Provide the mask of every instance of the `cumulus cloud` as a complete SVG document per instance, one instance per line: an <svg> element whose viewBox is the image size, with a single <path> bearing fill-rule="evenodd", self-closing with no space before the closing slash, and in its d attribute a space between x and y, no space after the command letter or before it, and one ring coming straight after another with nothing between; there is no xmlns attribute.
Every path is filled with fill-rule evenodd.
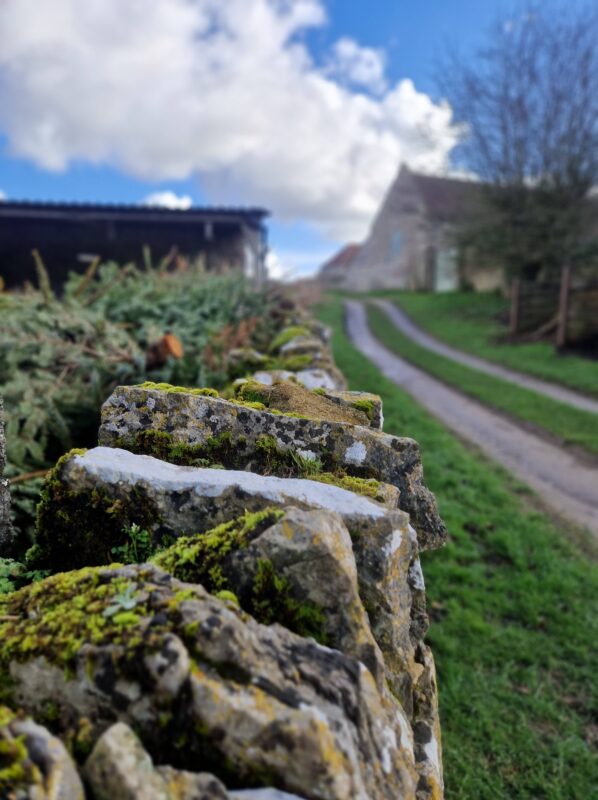
<svg viewBox="0 0 598 800"><path fill-rule="evenodd" d="M142 202L144 205L153 206L157 206L171 209L184 210L190 209L193 203L191 196L187 195L178 195L172 191L168 190L151 193L146 196Z"/></svg>
<svg viewBox="0 0 598 800"><path fill-rule="evenodd" d="M383 51L360 46L355 40L344 36L335 43L328 73L333 76L352 85L364 87L375 93L382 93L387 87L385 76L385 55Z"/></svg>
<svg viewBox="0 0 598 800"><path fill-rule="evenodd" d="M416 168L437 171L446 167L448 154L458 139L449 108L418 92L409 79L385 87L382 55L343 38L317 63L309 52L304 36L311 27L326 24L322 0L116 0L2 0L0 7L0 125L14 153L50 170L63 170L74 160L110 165L142 180L163 181L197 177L210 202L243 203L268 207L283 220L307 219L335 239L362 237L401 160Z"/></svg>
<svg viewBox="0 0 598 800"><path fill-rule="evenodd" d="M2 190L0 188L0 202L6 200L7 198L6 193Z"/></svg>

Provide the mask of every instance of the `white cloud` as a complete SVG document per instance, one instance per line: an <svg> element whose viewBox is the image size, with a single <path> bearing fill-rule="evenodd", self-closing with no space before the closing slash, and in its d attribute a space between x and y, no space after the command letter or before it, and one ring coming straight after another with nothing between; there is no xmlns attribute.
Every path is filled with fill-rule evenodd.
<svg viewBox="0 0 598 800"><path fill-rule="evenodd" d="M344 38L317 64L301 38L307 29L326 22L322 0L109 0L2 0L0 7L0 128L7 136L12 152L50 170L62 170L75 160L111 165L141 179L168 181L196 176L211 202L263 205L285 220L308 220L334 239L361 239L401 161L432 171L444 169L457 137L449 108L434 103L407 79L384 89L382 56ZM379 82L378 95L355 85L371 87Z"/></svg>
<svg viewBox="0 0 598 800"><path fill-rule="evenodd" d="M266 259L266 267L271 278L285 281L292 280L313 275L330 256L330 250L310 251L304 251L277 249L268 251Z"/></svg>
<svg viewBox="0 0 598 800"><path fill-rule="evenodd" d="M142 202L144 205L153 206L158 206L171 209L184 210L190 209L193 203L191 196L187 195L178 195L172 191L167 190L152 193L146 196Z"/></svg>
<svg viewBox="0 0 598 800"><path fill-rule="evenodd" d="M351 38L343 37L336 42L333 48L333 53L328 72L331 76L336 77L341 81L358 86L364 87L376 93L382 93L387 87L385 76L385 52L375 49L363 47Z"/></svg>
<svg viewBox="0 0 598 800"><path fill-rule="evenodd" d="M0 190L0 202L6 200L7 198L7 197L6 193L2 190Z"/></svg>

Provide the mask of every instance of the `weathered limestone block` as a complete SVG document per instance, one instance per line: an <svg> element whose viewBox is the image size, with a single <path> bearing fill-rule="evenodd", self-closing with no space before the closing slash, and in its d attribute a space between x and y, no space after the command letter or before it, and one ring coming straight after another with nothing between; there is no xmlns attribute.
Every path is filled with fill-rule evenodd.
<svg viewBox="0 0 598 800"><path fill-rule="evenodd" d="M257 380L240 382L237 388L238 399L261 402L269 410L279 411L283 413L299 413L313 419L322 419L372 427L381 431L383 421L381 400L379 396L363 392L335 391L321 388L316 389L298 386L296 382L273 379L269 382L261 383Z"/></svg>
<svg viewBox="0 0 598 800"><path fill-rule="evenodd" d="M442 764L441 735L435 665L432 652L428 646L422 643L418 646L417 659L422 667L422 672L414 691L414 707L413 728L415 739L415 749L419 779L417 790L417 800L427 800L443 797L444 786Z"/></svg>
<svg viewBox="0 0 598 800"><path fill-rule="evenodd" d="M3 477L6 459L3 407L3 400L0 396L0 556L7 557L11 557L14 544L14 531L11 523L10 508L10 496L8 480Z"/></svg>
<svg viewBox="0 0 598 800"><path fill-rule="evenodd" d="M200 533L242 514L271 506L327 509L339 513L350 531L359 531L372 524L383 524L387 509L373 500L334 485L306 479L284 479L241 471L230 471L179 466L117 448L99 447L89 451L75 451L62 458L47 480L39 509L36 551L29 556L39 567L60 570L114 561L113 549L126 543L126 530L133 522L152 533L154 544L160 544L165 538Z"/></svg>
<svg viewBox="0 0 598 800"><path fill-rule="evenodd" d="M382 402L379 396L365 392L334 390L325 392L325 397L329 400L338 404L342 407L347 406L361 410L366 414L369 426L377 430L383 430L383 423Z"/></svg>
<svg viewBox="0 0 598 800"><path fill-rule="evenodd" d="M84 800L84 790L76 769L67 751L61 741L31 719L18 717L6 707L0 705L0 797L10 800Z"/></svg>
<svg viewBox="0 0 598 800"><path fill-rule="evenodd" d="M370 425L369 413L371 409L369 405L361 403L355 404L341 401L337 398L332 402L324 392L314 392L295 381L275 382L269 386L253 381L247 381L237 386L237 399L243 402L261 403L267 411L298 416L309 419L323 419L334 422L348 423L352 425Z"/></svg>
<svg viewBox="0 0 598 800"><path fill-rule="evenodd" d="M98 740L85 766L85 775L95 800L244 800L303 800L298 796L270 788L237 790L229 793L219 779L208 773L197 773L175 769L169 766L155 766L151 757L144 748L140 740L128 725L119 721L106 730Z"/></svg>
<svg viewBox="0 0 598 800"><path fill-rule="evenodd" d="M446 529L439 515L434 497L424 485L419 446L413 439L395 437L369 428L321 419L298 418L237 404L217 398L138 387L118 387L103 406L99 444L126 448L135 452L147 452L172 461L172 444L176 446L176 459L193 463L194 458L216 461L228 468L249 468L256 472L286 469L286 474L294 474L292 465L295 455L320 461L324 469L333 472L343 471L351 475L379 480L396 486L400 492L399 507L409 513L422 550L440 547L446 539Z"/></svg>
<svg viewBox="0 0 598 800"><path fill-rule="evenodd" d="M116 568L94 568L59 574L0 599L0 680L11 689L7 701L35 714L52 702L57 709L56 730L78 730L84 717L88 722L87 734L92 746L106 728L118 720L134 728L155 763L193 771L199 765L228 785L257 786L265 784L313 800L414 800L416 783L411 728L400 706L389 694L382 698L369 671L353 659L298 636L277 625L263 626L229 604L210 596L201 586L182 583L155 567L144 565Z"/></svg>
<svg viewBox="0 0 598 800"><path fill-rule="evenodd" d="M358 659L369 668L382 692L387 682L408 716L412 715L414 703L413 691L423 669L416 659L418 642L413 635L413 596L408 576L417 560L417 547L407 515L395 511L353 532L353 543L339 514L328 511L304 511L293 507L247 514L204 534L180 538L176 543L153 558L154 563L179 579L193 583L201 583L209 592L230 591L242 608L263 623L278 622L300 635L307 635Z"/></svg>
<svg viewBox="0 0 598 800"><path fill-rule="evenodd" d="M297 379L297 373L287 370L260 370L254 374L252 380L265 385L270 386L277 382L282 382Z"/></svg>
<svg viewBox="0 0 598 800"><path fill-rule="evenodd" d="M296 379L308 389L321 388L332 391L338 390L339 391L347 387L344 380L341 381L335 371L318 368L300 370L296 374Z"/></svg>
<svg viewBox="0 0 598 800"><path fill-rule="evenodd" d="M336 385L336 389L340 391L348 389L348 384L343 374L336 366L330 354L326 353L304 357L310 359L308 364L303 365L303 370L323 370L331 376ZM293 356L289 356L288 361L292 363ZM302 356L297 357L302 359Z"/></svg>
<svg viewBox="0 0 598 800"><path fill-rule="evenodd" d="M98 740L85 765L85 775L95 800L229 800L230 796L223 785L215 776L205 773L193 773L168 767L156 768L151 758L138 738L128 725L119 721L106 730Z"/></svg>
<svg viewBox="0 0 598 800"><path fill-rule="evenodd" d="M280 347L278 351L283 356L308 354L317 357L322 357L327 355L326 351L321 340L314 337L300 335L293 338Z"/></svg>
<svg viewBox="0 0 598 800"><path fill-rule="evenodd" d="M154 563L181 580L201 584L209 591L225 590L233 592L241 607L261 622L277 622L302 635L312 635L319 641L357 659L366 665L376 680L379 690L384 691L386 678L384 660L370 629L370 624L359 594L358 573L350 536L339 514L327 511L308 511L289 507L265 517L269 512L247 515L206 534L183 538L154 558ZM398 513L376 526L378 547L392 542L407 522ZM409 605L402 609L404 630L409 630ZM409 563L409 551L403 558ZM392 624L401 625L397 617Z"/></svg>
<svg viewBox="0 0 598 800"><path fill-rule="evenodd" d="M310 390L320 388L331 391L338 390L342 390L344 382L338 380L338 377L323 369L306 369L295 372L287 370L266 370L262 369L254 373L252 380L265 385L271 385L276 382L294 380L296 380Z"/></svg>

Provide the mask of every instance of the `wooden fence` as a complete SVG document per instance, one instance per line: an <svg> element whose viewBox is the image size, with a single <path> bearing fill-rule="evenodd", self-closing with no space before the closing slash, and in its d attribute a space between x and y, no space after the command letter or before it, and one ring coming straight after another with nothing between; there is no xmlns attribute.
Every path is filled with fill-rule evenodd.
<svg viewBox="0 0 598 800"><path fill-rule="evenodd" d="M559 282L538 283L516 279L512 283L511 293L510 330L511 335L529 335L538 338L554 334L556 347L579 344L598 337L598 281L575 277L570 268L563 268Z"/></svg>

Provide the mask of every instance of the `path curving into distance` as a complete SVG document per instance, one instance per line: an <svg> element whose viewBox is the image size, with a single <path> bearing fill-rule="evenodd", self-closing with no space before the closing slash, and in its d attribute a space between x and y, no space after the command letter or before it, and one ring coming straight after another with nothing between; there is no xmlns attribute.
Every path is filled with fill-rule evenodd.
<svg viewBox="0 0 598 800"><path fill-rule="evenodd" d="M373 300L372 302L382 310L396 327L411 339L429 350L476 370L505 380L544 395L582 410L598 414L598 399L587 396L566 387L527 375L469 354L442 342L424 331L419 327L400 309L390 301L380 300Z"/></svg>
<svg viewBox="0 0 598 800"><path fill-rule="evenodd" d="M598 539L598 467L584 462L553 444L521 428L497 413L468 398L390 352L370 332L364 305L357 301L345 301L345 323L349 337L356 348L382 371L384 375L410 394L417 402L462 438L477 446L485 455L499 463L521 481L535 490L545 503L557 513L588 529Z"/></svg>

